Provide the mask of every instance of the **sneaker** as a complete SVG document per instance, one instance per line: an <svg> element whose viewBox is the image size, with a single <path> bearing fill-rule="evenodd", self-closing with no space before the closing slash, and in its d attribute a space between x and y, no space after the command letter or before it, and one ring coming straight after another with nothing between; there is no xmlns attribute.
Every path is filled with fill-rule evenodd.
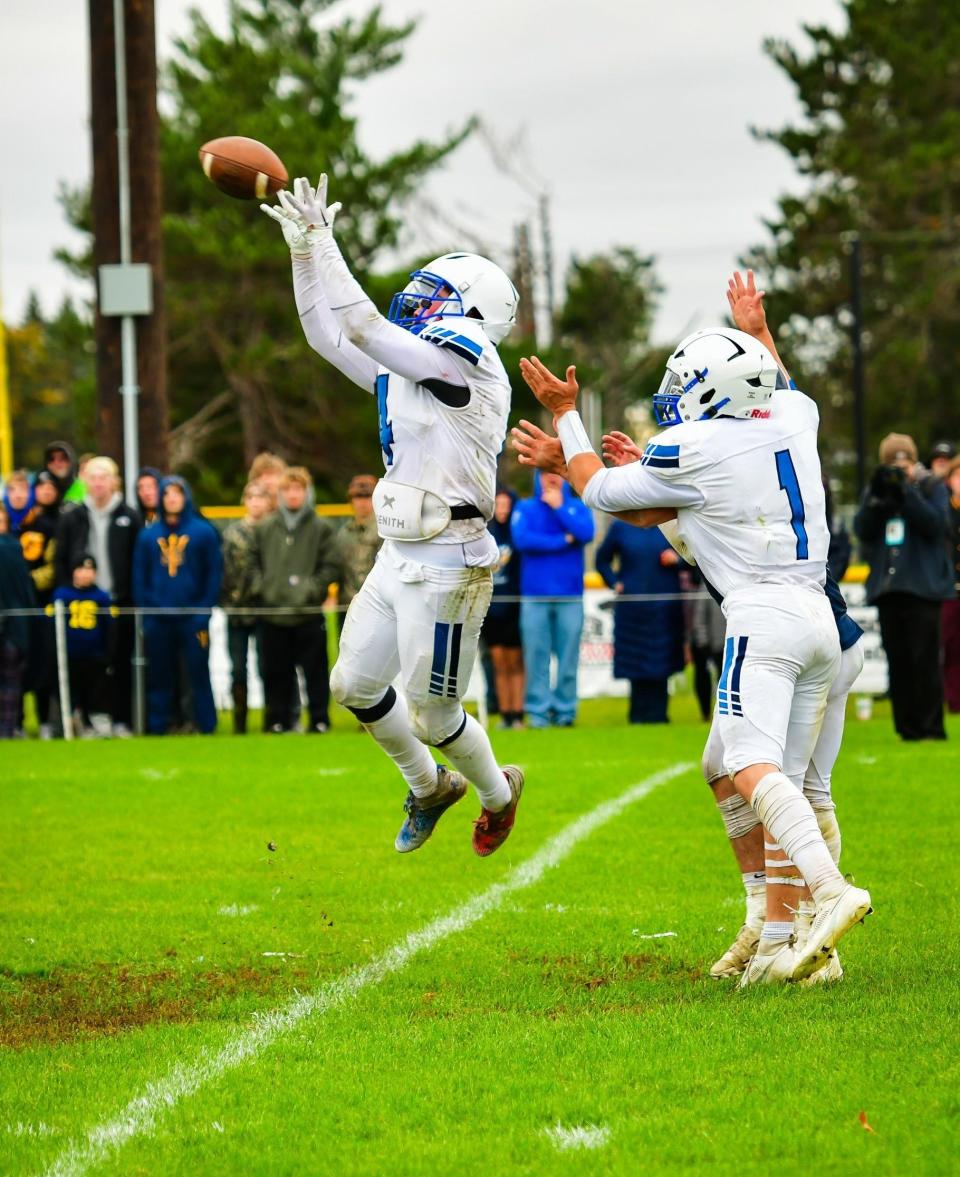
<svg viewBox="0 0 960 1177"><path fill-rule="evenodd" d="M286 734L287 729L284 728L282 724L277 723L270 726L267 730L268 734L274 734L278 735L282 734Z"/></svg>
<svg viewBox="0 0 960 1177"><path fill-rule="evenodd" d="M101 713L92 713L90 716L90 724L97 738L110 738L112 734L112 725L109 715Z"/></svg>
<svg viewBox="0 0 960 1177"><path fill-rule="evenodd" d="M329 730L329 724L322 722L319 722L312 724L306 729L308 734L326 734Z"/></svg>
<svg viewBox="0 0 960 1177"><path fill-rule="evenodd" d="M744 923L739 930L733 942L724 954L711 967L709 975L714 979L733 978L743 973L758 947L762 927L762 923L754 925Z"/></svg>
<svg viewBox="0 0 960 1177"><path fill-rule="evenodd" d="M407 816L395 840L395 850L404 853L416 850L429 838L440 818L446 810L463 798L467 789L467 781L460 773L453 771L442 765L437 765L437 787L428 797L418 797L410 790L403 805Z"/></svg>
<svg viewBox="0 0 960 1177"><path fill-rule="evenodd" d="M112 730L112 734L114 738L127 739L133 738L133 733L128 725L121 722L113 723Z"/></svg>
<svg viewBox="0 0 960 1177"><path fill-rule="evenodd" d="M792 981L796 967L796 955L793 939L765 947L762 940L756 952L747 965L740 978L739 988L744 989L754 985L786 983Z"/></svg>
<svg viewBox="0 0 960 1177"><path fill-rule="evenodd" d="M47 741L54 739L54 732L53 725L49 723L40 723L38 730L38 735L40 740Z"/></svg>
<svg viewBox="0 0 960 1177"><path fill-rule="evenodd" d="M517 806L523 789L524 775L519 766L507 765L502 769L510 787L511 800L505 808L495 812L482 808L480 816L474 823L472 842L475 853L482 857L488 856L498 849L509 835L514 823Z"/></svg>
<svg viewBox="0 0 960 1177"><path fill-rule="evenodd" d="M799 981L808 977L824 965L831 951L839 941L855 924L863 921L872 911L869 892L846 883L838 896L820 907L814 920L808 938L798 953L793 979Z"/></svg>
<svg viewBox="0 0 960 1177"><path fill-rule="evenodd" d="M844 970L840 964L837 952L833 949L828 955L824 965L799 982L803 986L809 986L834 983L841 980L844 975Z"/></svg>

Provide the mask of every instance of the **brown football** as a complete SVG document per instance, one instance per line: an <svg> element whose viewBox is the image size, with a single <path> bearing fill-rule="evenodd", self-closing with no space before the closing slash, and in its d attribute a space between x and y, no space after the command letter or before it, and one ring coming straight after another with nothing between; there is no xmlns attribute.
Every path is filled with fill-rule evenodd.
<svg viewBox="0 0 960 1177"><path fill-rule="evenodd" d="M208 141L199 150L199 158L205 175L224 193L239 199L261 200L283 188L288 182L288 172L275 152L259 141L241 136L228 136Z"/></svg>

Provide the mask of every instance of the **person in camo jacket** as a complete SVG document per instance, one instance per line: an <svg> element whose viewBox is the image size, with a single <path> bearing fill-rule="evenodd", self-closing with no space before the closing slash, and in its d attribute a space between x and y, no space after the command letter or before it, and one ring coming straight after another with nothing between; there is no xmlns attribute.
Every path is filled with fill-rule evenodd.
<svg viewBox="0 0 960 1177"><path fill-rule="evenodd" d="M260 483L251 482L244 488L243 501L246 512L244 517L231 523L224 531L222 536L223 574L221 589L221 605L230 610L227 624L235 734L245 734L247 729L248 701L247 663L250 643L254 641L259 666L261 661L258 617L252 612L233 612L255 604L254 583L258 567L255 530L260 521L271 512L271 500L268 491Z"/></svg>
<svg viewBox="0 0 960 1177"><path fill-rule="evenodd" d="M360 474L351 479L348 489L348 495L354 514L352 519L341 528L336 537L335 557L337 562L338 595L337 599L339 624L341 629L346 610L374 566L382 541L379 535L373 510L372 497L377 480L370 474Z"/></svg>

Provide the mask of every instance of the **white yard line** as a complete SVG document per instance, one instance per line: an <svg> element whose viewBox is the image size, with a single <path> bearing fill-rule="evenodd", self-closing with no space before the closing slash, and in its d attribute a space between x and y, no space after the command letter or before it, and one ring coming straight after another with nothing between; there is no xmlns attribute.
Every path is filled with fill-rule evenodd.
<svg viewBox="0 0 960 1177"><path fill-rule="evenodd" d="M509 895L537 883L547 870L559 864L579 843L658 787L694 768L691 763L678 763L649 777L569 824L529 859L510 872L504 881L493 885L457 909L414 932L366 964L321 986L316 992L298 996L280 1008L258 1016L217 1051L203 1049L192 1063L176 1065L163 1077L151 1083L116 1116L91 1128L84 1140L64 1150L46 1173L48 1177L76 1177L104 1160L134 1138L151 1134L160 1120L171 1108L249 1059L255 1057L306 1019L325 1013L405 967L411 959L449 937L463 931L499 907Z"/></svg>

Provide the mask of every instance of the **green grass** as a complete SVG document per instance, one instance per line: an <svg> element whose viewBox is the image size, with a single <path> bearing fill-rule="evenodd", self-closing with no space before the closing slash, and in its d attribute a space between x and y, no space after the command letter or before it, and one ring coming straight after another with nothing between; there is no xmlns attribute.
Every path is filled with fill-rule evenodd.
<svg viewBox="0 0 960 1177"><path fill-rule="evenodd" d="M850 725L836 777L846 870L871 888L877 913L841 947L846 979L834 989L738 992L705 976L740 922L739 879L708 792L694 769L658 789L583 842L533 886L510 895L500 909L413 959L406 968L278 1039L267 1051L196 1091L96 1169L121 1173L519 1174L800 1171L939 1174L958 1171L955 1131L960 1101L956 911L960 724L952 721L950 745L901 745L880 718ZM0 876L0 1172L38 1173L168 1070L215 1050L264 1012L343 974L505 877L574 819L666 765L697 760L705 731L681 696L677 722L664 730L622 727L623 702L588 705L576 730L496 735L498 754L526 765L527 789L514 835L496 857L479 861L468 848L473 798L448 813L428 847L409 857L393 853L403 788L374 745L341 714L332 735L4 745L0 757L4 866ZM598 1150L558 1152L544 1130L558 1123L605 1125L610 1139Z"/></svg>

